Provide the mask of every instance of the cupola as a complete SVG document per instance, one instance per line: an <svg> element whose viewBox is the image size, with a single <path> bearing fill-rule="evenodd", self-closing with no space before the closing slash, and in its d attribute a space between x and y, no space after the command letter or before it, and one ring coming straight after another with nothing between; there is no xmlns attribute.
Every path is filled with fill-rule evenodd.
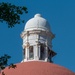
<svg viewBox="0 0 75 75"><path fill-rule="evenodd" d="M23 40L23 46L22 44L23 50L23 58L22 62L31 61L41 61L52 62L52 57L56 55L56 54L52 49L52 40L55 36L51 31L50 26L47 20L42 17L41 14L37 14L33 17L35 18L32 18L28 21L27 22L25 26L24 30L21 35L21 36Z"/></svg>

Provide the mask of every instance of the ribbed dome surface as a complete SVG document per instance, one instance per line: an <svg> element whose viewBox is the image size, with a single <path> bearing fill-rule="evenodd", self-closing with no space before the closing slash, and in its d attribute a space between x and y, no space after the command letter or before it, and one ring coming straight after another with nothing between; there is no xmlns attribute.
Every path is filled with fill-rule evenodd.
<svg viewBox="0 0 75 75"><path fill-rule="evenodd" d="M27 22L25 26L24 32L25 31L36 30L38 30L50 31L50 26L47 20L43 18L42 18L40 14L37 14L33 17L35 18L32 18L28 21Z"/></svg>
<svg viewBox="0 0 75 75"><path fill-rule="evenodd" d="M8 69L8 66L4 71L5 75L75 75L75 73L74 73L67 69L63 67L50 63L46 62L33 61L31 62L27 62L16 64L17 67L15 69L13 68Z"/></svg>

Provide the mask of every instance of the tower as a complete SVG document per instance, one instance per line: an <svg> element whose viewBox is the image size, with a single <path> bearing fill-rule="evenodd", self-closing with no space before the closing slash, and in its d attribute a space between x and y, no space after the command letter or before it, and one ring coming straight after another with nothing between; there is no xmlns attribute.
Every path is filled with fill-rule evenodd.
<svg viewBox="0 0 75 75"><path fill-rule="evenodd" d="M23 46L22 44L23 48L23 58L22 62L31 61L41 61L52 62L52 57L56 55L56 54L52 49L52 40L55 36L51 31L50 26L47 20L42 17L41 14L37 14L27 22L25 26L24 30L21 35L21 36L23 40Z"/></svg>

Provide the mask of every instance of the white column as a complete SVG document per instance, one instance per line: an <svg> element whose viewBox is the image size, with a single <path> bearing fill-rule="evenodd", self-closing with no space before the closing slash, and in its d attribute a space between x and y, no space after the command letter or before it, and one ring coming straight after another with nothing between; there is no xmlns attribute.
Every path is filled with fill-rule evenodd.
<svg viewBox="0 0 75 75"><path fill-rule="evenodd" d="M36 58L34 59L39 60L39 58L38 55L39 57L38 53L39 55L38 50L38 44L36 44Z"/></svg>
<svg viewBox="0 0 75 75"><path fill-rule="evenodd" d="M24 60L28 60L28 49L26 47L26 54L25 55L26 59Z"/></svg>
<svg viewBox="0 0 75 75"><path fill-rule="evenodd" d="M27 56L27 60L29 60L29 47L27 47L27 53L28 51Z"/></svg>
<svg viewBox="0 0 75 75"><path fill-rule="evenodd" d="M45 61L48 61L48 43L46 38L46 48L45 46L46 50L45 57Z"/></svg>
<svg viewBox="0 0 75 75"><path fill-rule="evenodd" d="M29 32L27 30L26 39L27 37L26 42L26 46L25 47L26 51L25 54L26 52L25 57L26 57L25 61L27 61L29 58L29 44L28 40Z"/></svg>
<svg viewBox="0 0 75 75"><path fill-rule="evenodd" d="M40 60L40 44L38 47L38 56Z"/></svg>
<svg viewBox="0 0 75 75"><path fill-rule="evenodd" d="M39 60L39 34L37 34L36 41L36 60Z"/></svg>
<svg viewBox="0 0 75 75"><path fill-rule="evenodd" d="M26 55L26 60L30 59L29 58L29 45L28 41L25 48L26 50L26 54L25 57Z"/></svg>

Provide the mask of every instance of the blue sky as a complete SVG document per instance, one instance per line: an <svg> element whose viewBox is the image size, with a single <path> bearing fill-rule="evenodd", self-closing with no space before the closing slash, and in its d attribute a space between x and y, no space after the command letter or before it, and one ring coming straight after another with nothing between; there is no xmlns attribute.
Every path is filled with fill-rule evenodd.
<svg viewBox="0 0 75 75"><path fill-rule="evenodd" d="M55 39L53 39L53 49L56 53L57 51L57 57L56 55L53 59L54 63L65 67L73 71L74 73L75 71L75 0L0 0L0 2L8 2L13 4L22 6L22 5L27 7L29 12L28 14L24 14L21 18L25 20L25 22L29 20L31 18L37 13L43 14L41 15L48 20L50 24L52 32L56 35ZM4 22L5 23L0 23L0 56L4 54L12 55L10 56L12 57L9 61L9 63L13 62L14 63L19 63L22 59L22 40L20 36L20 35L24 28L25 24L15 25L15 27L13 28L8 28L6 23Z"/></svg>

